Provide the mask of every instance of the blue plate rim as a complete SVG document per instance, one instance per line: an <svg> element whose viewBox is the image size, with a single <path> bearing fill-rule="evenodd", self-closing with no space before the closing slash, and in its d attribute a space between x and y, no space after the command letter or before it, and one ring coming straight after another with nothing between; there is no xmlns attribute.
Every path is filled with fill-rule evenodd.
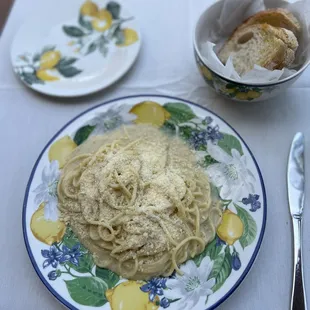
<svg viewBox="0 0 310 310"><path fill-rule="evenodd" d="M98 107L118 101L132 98L147 97L167 98L178 101L182 101L194 106L196 106L216 116L228 126L238 137L244 144L252 158L258 173L263 194L263 203L264 201L263 209L264 213L263 216L262 227L258 241L249 263L239 278L230 290L220 299L213 305L205 310L213 310L229 298L245 278L249 272L256 258L262 243L266 225L267 217L267 200L265 186L261 172L257 162L252 152L247 144L235 129L222 118L212 111L200 105L184 99L172 96L151 94L142 94L138 95L132 95L115 98L96 105L82 112L65 124L47 143L39 155L33 167L27 184L23 203L22 220L22 227L25 246L32 264L38 276L50 293L66 307L73 310L80 310L75 307L58 294L48 282L40 270L35 260L30 247L27 234L26 221L26 210L30 187L32 183L33 177L37 167L45 151L59 134L77 119L93 110L97 109Z"/></svg>

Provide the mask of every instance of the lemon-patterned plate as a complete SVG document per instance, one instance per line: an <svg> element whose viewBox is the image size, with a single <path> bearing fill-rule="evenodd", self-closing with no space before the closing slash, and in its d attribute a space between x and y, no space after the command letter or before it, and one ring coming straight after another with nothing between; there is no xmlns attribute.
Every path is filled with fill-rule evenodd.
<svg viewBox="0 0 310 310"><path fill-rule="evenodd" d="M35 164L27 186L23 209L23 229L26 246L33 265L38 275L50 292L66 306L71 309L136 310L155 310L159 309L180 310L192 310L213 309L230 296L247 274L256 257L262 241L266 220L266 197L262 177L257 164L249 148L238 134L223 120L209 111L190 102L176 98L163 96L143 95L120 98L101 104L84 112L65 125L46 145ZM70 228L60 221L58 217L56 189L60 174L68 155L92 135L103 134L124 124L138 124L149 123L170 134L179 136L196 150L197 163L204 168L210 179L213 197L221 200L223 211L222 221L217 229L215 237L202 253L180 266L184 275L174 274L168 278L154 278L148 281L133 281L125 279L106 269L95 266L92 256L79 241Z"/></svg>
<svg viewBox="0 0 310 310"><path fill-rule="evenodd" d="M123 76L133 64L138 54L141 43L141 35L134 15L128 11L121 2L104 0L68 0L64 1L56 0L44 2L42 9L38 8L42 14L37 14L33 16L22 26L15 36L11 50L11 59L14 71L21 80L28 86L39 92L50 95L68 97L85 95L107 87Z"/></svg>

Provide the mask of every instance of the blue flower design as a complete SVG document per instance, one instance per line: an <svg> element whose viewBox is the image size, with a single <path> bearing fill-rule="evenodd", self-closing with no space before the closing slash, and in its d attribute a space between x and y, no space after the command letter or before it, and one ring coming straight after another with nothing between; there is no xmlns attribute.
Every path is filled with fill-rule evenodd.
<svg viewBox="0 0 310 310"><path fill-rule="evenodd" d="M49 266L50 265L54 268L56 268L62 255L61 251L58 250L55 245L52 245L49 250L41 250L41 255L46 259L43 263L43 268L45 268Z"/></svg>
<svg viewBox="0 0 310 310"><path fill-rule="evenodd" d="M219 126L217 125L213 127L209 126L207 127L208 139L209 140L213 143L216 143L224 137L222 133L219 132Z"/></svg>
<svg viewBox="0 0 310 310"><path fill-rule="evenodd" d="M154 278L149 281L149 282L145 284L140 287L141 291L146 292L144 293L149 293L149 299L152 303L153 302L156 296L162 296L164 293L163 289L167 289L166 284L167 279L163 278Z"/></svg>
<svg viewBox="0 0 310 310"><path fill-rule="evenodd" d="M223 139L223 134L219 132L219 126L217 125L213 127L211 126L207 126L206 130L196 131L193 132L191 138L190 137L190 142L192 145L196 150L200 148L201 146L205 146L206 145L208 141L210 141L215 144L220 140Z"/></svg>
<svg viewBox="0 0 310 310"><path fill-rule="evenodd" d="M232 255L232 259L231 264L233 269L237 271L238 270L240 269L241 265L241 263L238 252L234 251Z"/></svg>
<svg viewBox="0 0 310 310"><path fill-rule="evenodd" d="M204 118L202 123L204 124L208 124L212 123L213 119L212 117L208 116Z"/></svg>
<svg viewBox="0 0 310 310"><path fill-rule="evenodd" d="M217 236L216 237L216 246L219 246L227 244L226 243L226 242L222 240L222 239Z"/></svg>
<svg viewBox="0 0 310 310"><path fill-rule="evenodd" d="M200 146L206 145L207 143L207 133L204 129L203 131L198 131L200 132L195 131L193 132L191 137L190 138L190 142L191 144L196 150L200 148Z"/></svg>
<svg viewBox="0 0 310 310"><path fill-rule="evenodd" d="M80 252L80 244L78 243L71 248L71 249L64 245L62 247L62 255L59 260L59 262L63 264L63 263L68 262L72 263L73 265L78 266L79 264L79 257L80 257L84 254Z"/></svg>
<svg viewBox="0 0 310 310"><path fill-rule="evenodd" d="M160 302L160 306L164 308L168 308L170 305L170 301L165 297L161 299Z"/></svg>
<svg viewBox="0 0 310 310"><path fill-rule="evenodd" d="M258 209L261 208L261 203L262 202L258 201L259 197L259 195L255 194L249 194L248 198L243 198L242 201L243 204L248 205L250 204L251 208L250 207L250 211L254 212Z"/></svg>
<svg viewBox="0 0 310 310"><path fill-rule="evenodd" d="M61 272L60 270L53 270L49 272L48 275L49 280L53 281L57 279L59 276L60 278Z"/></svg>

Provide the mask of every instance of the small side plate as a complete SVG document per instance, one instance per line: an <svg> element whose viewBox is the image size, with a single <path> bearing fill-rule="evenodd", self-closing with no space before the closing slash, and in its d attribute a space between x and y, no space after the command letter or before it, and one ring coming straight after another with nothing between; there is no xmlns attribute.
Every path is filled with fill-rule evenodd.
<svg viewBox="0 0 310 310"><path fill-rule="evenodd" d="M130 69L137 57L141 44L141 37L135 17L119 2L98 0L82 2L84 1L67 0L58 4L53 1L48 2L44 8L45 13L40 14L32 16L19 30L14 38L11 50L11 59L14 71L17 75L26 85L39 92L49 95L64 97L72 97L86 95L107 87L118 80Z"/></svg>

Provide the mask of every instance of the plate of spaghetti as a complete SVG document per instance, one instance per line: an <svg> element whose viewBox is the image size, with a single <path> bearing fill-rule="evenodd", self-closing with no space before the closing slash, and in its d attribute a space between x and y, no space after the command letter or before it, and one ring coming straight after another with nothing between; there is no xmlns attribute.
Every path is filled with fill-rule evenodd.
<svg viewBox="0 0 310 310"><path fill-rule="evenodd" d="M70 309L140 310L179 309L189 310L214 309L231 295L248 273L256 257L262 241L266 222L266 197L263 180L255 158L246 144L234 129L213 113L191 102L169 96L141 95L120 98L103 103L80 114L61 129L44 148L34 166L26 190L23 209L23 230L27 251L36 272L49 291L64 305Z"/></svg>

